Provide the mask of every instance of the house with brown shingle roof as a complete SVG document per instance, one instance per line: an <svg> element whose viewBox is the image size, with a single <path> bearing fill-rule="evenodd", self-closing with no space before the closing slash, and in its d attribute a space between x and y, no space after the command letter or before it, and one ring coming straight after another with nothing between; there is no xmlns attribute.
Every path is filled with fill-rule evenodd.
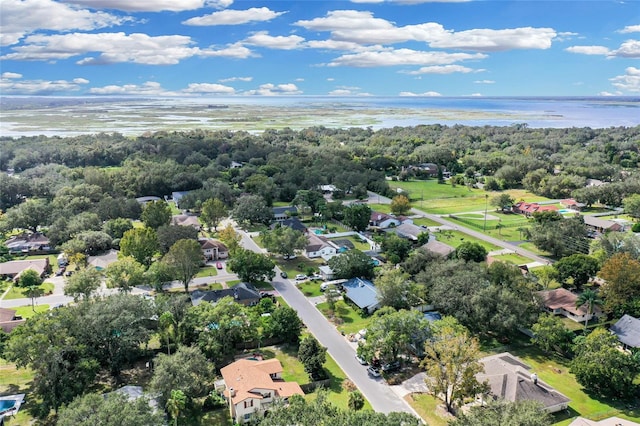
<svg viewBox="0 0 640 426"><path fill-rule="evenodd" d="M276 398L285 400L294 395L305 395L297 382L285 382L282 378L283 367L278 359L272 359L260 361L245 359L241 359L222 368L221 372L225 385L224 395L228 401L231 416L235 423L249 422L253 417L262 416Z"/></svg>
<svg viewBox="0 0 640 426"><path fill-rule="evenodd" d="M172 216L170 224L176 226L191 226L198 230L202 229L201 228L201 224L197 216L189 214L183 214L177 215Z"/></svg>
<svg viewBox="0 0 640 426"><path fill-rule="evenodd" d="M16 317L16 310L3 308L0 308L0 330L4 331L5 333L9 333L15 328L19 325L24 324L25 320L19 317Z"/></svg>
<svg viewBox="0 0 640 426"><path fill-rule="evenodd" d="M485 371L476 375L476 379L481 383L486 382L489 386L492 398L511 402L526 401L531 400L539 402L547 412L553 413L567 408L570 399L539 379L529 366L520 359L507 352L505 352L480 359Z"/></svg>
<svg viewBox="0 0 640 426"><path fill-rule="evenodd" d="M42 277L51 270L48 257L43 259L37 259L17 260L1 263L0 264L0 277L9 278L15 281L18 279L21 273L28 269L33 269Z"/></svg>
<svg viewBox="0 0 640 426"><path fill-rule="evenodd" d="M579 296L564 288L559 288L552 290L540 291L536 293L539 297L544 307L547 311L556 315L562 315L577 322L582 322L589 321L595 317L600 317L604 315L598 306L593 306L593 312L589 315L586 303L578 307L576 305Z"/></svg>
<svg viewBox="0 0 640 426"><path fill-rule="evenodd" d="M205 238L203 239L199 239L198 241L201 247L204 257L206 261L222 259L226 259L228 256L228 249L222 242L215 240L211 238Z"/></svg>

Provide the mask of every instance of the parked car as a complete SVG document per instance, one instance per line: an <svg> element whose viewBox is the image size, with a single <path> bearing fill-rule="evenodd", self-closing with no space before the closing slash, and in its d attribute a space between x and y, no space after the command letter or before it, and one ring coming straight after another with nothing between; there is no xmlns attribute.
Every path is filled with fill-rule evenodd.
<svg viewBox="0 0 640 426"><path fill-rule="evenodd" d="M357 355L355 357L358 362L362 365L366 365L368 364L366 360L365 360L361 357Z"/></svg>
<svg viewBox="0 0 640 426"><path fill-rule="evenodd" d="M308 279L308 276L304 274L297 274L295 278L298 281L300 281Z"/></svg>
<svg viewBox="0 0 640 426"><path fill-rule="evenodd" d="M66 269L66 267L62 267L56 272L55 276L61 276L65 273Z"/></svg>
<svg viewBox="0 0 640 426"><path fill-rule="evenodd" d="M394 362L387 363L385 364L381 367L382 371L387 372L391 372L399 369L400 368L400 364L399 361L392 361Z"/></svg>
<svg viewBox="0 0 640 426"><path fill-rule="evenodd" d="M311 279L318 280L323 280L323 276L322 275L318 273L314 273L311 277Z"/></svg>
<svg viewBox="0 0 640 426"><path fill-rule="evenodd" d="M219 270L223 269L223 264L221 262L217 262L216 264L216 268Z"/></svg>
<svg viewBox="0 0 640 426"><path fill-rule="evenodd" d="M376 378L381 376L381 374L379 370L372 366L371 366L367 368L367 371L369 375Z"/></svg>
<svg viewBox="0 0 640 426"><path fill-rule="evenodd" d="M286 260L292 260L297 258L298 257L294 254L295 255L285 255L282 257Z"/></svg>
<svg viewBox="0 0 640 426"><path fill-rule="evenodd" d="M287 279L288 277L287 273L285 271L281 271L280 274L281 277Z"/></svg>

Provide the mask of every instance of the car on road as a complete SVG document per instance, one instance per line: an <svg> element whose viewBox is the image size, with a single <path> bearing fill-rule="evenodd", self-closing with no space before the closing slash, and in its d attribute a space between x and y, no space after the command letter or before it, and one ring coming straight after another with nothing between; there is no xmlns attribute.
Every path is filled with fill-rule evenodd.
<svg viewBox="0 0 640 426"><path fill-rule="evenodd" d="M296 281L302 281L308 279L308 276L304 274L297 274L295 278Z"/></svg>
<svg viewBox="0 0 640 426"><path fill-rule="evenodd" d="M380 371L376 368L372 366L370 366L367 370L368 374L373 377L376 378L380 377L381 375Z"/></svg>
<svg viewBox="0 0 640 426"><path fill-rule="evenodd" d="M217 262L216 264L216 268L219 270L223 269L223 264L221 262Z"/></svg>
<svg viewBox="0 0 640 426"><path fill-rule="evenodd" d="M357 355L355 357L358 362L362 365L366 365L368 364L366 360L365 360L361 357Z"/></svg>
<svg viewBox="0 0 640 426"><path fill-rule="evenodd" d="M280 274L281 277L287 279L288 277L287 273L285 271L281 271Z"/></svg>

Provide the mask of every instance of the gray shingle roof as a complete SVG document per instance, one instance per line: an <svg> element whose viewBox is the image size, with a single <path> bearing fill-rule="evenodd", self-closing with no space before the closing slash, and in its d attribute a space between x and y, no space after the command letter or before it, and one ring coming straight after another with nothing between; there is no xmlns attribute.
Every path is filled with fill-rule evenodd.
<svg viewBox="0 0 640 426"><path fill-rule="evenodd" d="M618 322L609 329L618 337L618 339L625 345L636 348L640 348L640 320L629 315L625 314Z"/></svg>

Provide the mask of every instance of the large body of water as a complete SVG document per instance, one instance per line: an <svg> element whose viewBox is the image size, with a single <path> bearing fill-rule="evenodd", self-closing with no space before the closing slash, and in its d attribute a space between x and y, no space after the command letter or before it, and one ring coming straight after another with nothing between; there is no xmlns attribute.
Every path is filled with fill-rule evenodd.
<svg viewBox="0 0 640 426"><path fill-rule="evenodd" d="M114 131L134 135L148 131L169 130L188 130L197 128L239 130L254 132L287 127L297 129L321 125L328 127L371 127L375 129L397 126L413 126L423 124L461 125L482 126L487 125L504 126L525 123L530 127L543 128L589 127L600 128L640 125L640 97L603 97L581 98L550 97L528 98L506 97L471 97L463 98L429 97L255 97L142 99L119 98L1 98L2 118L0 122L0 136L43 135L67 135Z"/></svg>

